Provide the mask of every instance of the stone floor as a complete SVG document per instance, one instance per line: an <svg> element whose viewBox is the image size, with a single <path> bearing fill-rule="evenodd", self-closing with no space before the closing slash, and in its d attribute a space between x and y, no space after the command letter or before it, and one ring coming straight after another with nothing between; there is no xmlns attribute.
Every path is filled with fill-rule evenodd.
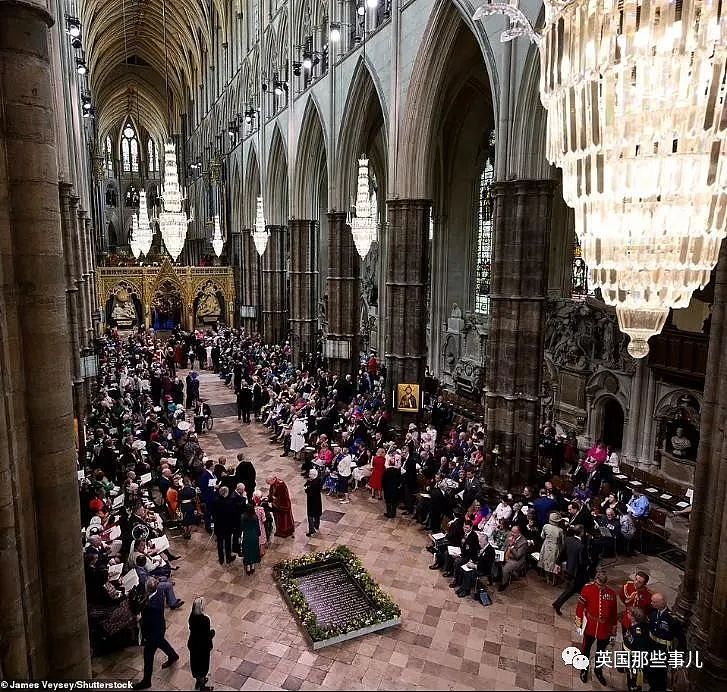
<svg viewBox="0 0 727 692"><path fill-rule="evenodd" d="M527 584L493 596L493 606L485 607L469 598L459 600L440 573L429 570L426 534L417 523L403 517L386 521L381 503L368 501L368 492L361 490L344 506L324 496L324 516L319 537L305 537L305 498L297 465L269 442L267 433L258 423L240 427L235 415L216 419L213 432L201 437L203 447L209 456L225 455L231 465L240 449L230 448L235 435L223 435L221 443L219 433L239 433L256 468L261 486L272 471L279 474L290 486L297 529L294 538L276 538L254 577L246 577L240 563L219 567L215 546L204 531L194 533L192 541L173 539L173 549L184 556L175 577L177 594L187 602L181 611L167 611L167 637L182 657L178 665L162 671L163 654L158 652L153 680L155 689L181 690L193 688L186 647L188 610L195 595L205 596L216 633L211 669L211 682L217 690L299 689L348 690L408 689L455 690L545 690L604 689L597 683L582 685L576 671L562 663L561 651L575 640L573 621L575 597L564 607L564 617L556 617L550 605L558 591L530 573ZM279 559L340 544L351 546L381 586L393 596L402 609L402 626L313 652L279 594L271 576L271 567ZM608 571L616 588L637 568L645 568L652 576L651 586L664 592L672 602L681 572L658 558L619 559ZM93 660L94 675L101 679L139 679L142 663L141 648L133 647ZM213 374L201 373L201 394L216 406L233 402L235 396ZM609 669L606 674L611 689L624 689L624 677ZM223 413L233 412L232 407L220 407Z"/></svg>

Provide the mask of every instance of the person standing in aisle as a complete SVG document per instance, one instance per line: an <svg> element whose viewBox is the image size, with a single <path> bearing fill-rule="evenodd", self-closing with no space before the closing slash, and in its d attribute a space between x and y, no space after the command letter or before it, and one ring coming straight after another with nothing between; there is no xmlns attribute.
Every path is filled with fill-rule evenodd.
<svg viewBox="0 0 727 692"><path fill-rule="evenodd" d="M157 649L161 649L167 656L167 660L162 664L162 668L168 668L179 660L179 655L165 638L166 626L164 614L165 603L163 594L158 589L158 580L151 576L146 583L147 602L141 617L141 631L144 643L143 657L144 663L142 680L133 684L133 689L148 689L152 687L152 678L154 658Z"/></svg>

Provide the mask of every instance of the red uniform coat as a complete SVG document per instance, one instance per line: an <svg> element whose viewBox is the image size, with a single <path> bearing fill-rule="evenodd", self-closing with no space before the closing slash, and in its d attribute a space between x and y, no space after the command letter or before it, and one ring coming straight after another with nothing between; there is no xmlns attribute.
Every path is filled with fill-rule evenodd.
<svg viewBox="0 0 727 692"><path fill-rule="evenodd" d="M627 608L622 617L621 623L624 630L626 630L634 624L631 614L631 608L641 608L647 617L651 607L651 601L652 593L646 588L637 589L634 581L627 581L621 589L618 596Z"/></svg>
<svg viewBox="0 0 727 692"><path fill-rule="evenodd" d="M602 640L615 636L618 619L618 606L616 592L608 586L600 586L595 582L590 582L584 586L579 597L576 609L576 623L580 628L585 614L586 622L584 634Z"/></svg>

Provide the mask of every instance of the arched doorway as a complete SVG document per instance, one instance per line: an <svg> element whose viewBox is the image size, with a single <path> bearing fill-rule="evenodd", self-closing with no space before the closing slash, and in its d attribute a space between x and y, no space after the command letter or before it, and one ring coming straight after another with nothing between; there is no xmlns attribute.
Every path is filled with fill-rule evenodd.
<svg viewBox="0 0 727 692"><path fill-rule="evenodd" d="M182 325L183 305L183 298L180 289L171 281L165 280L157 287L152 298L151 309L152 327L156 330L172 330Z"/></svg>
<svg viewBox="0 0 727 692"><path fill-rule="evenodd" d="M604 400L602 407L602 427L601 438L604 443L614 449L621 449L623 440L624 418L624 413L622 408L616 399L609 397Z"/></svg>

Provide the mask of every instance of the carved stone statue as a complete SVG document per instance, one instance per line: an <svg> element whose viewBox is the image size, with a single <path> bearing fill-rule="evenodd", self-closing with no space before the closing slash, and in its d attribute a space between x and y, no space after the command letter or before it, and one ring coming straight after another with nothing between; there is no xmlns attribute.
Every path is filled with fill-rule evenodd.
<svg viewBox="0 0 727 692"><path fill-rule="evenodd" d="M215 319L219 317L221 313L221 306L215 290L213 286L209 285L205 287L198 304L197 314L198 318L213 318Z"/></svg>
<svg viewBox="0 0 727 692"><path fill-rule="evenodd" d="M122 288L114 297L114 303L111 315L111 319L116 322L120 327L131 326L137 319L136 309L132 299L126 289Z"/></svg>
<svg viewBox="0 0 727 692"><path fill-rule="evenodd" d="M690 440L684 435L684 429L681 427L676 428L675 434L671 438L672 453L678 457L687 457L692 444Z"/></svg>
<svg viewBox="0 0 727 692"><path fill-rule="evenodd" d="M454 319L461 319L462 317L462 312L457 302L453 303L452 311L450 316Z"/></svg>

